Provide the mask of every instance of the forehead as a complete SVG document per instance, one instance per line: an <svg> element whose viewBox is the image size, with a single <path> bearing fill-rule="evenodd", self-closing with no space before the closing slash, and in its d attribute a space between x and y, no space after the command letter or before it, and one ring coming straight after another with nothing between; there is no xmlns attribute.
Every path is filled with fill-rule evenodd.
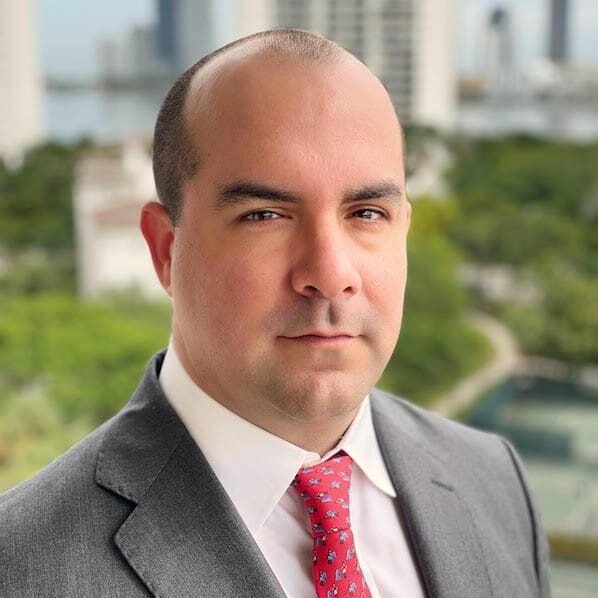
<svg viewBox="0 0 598 598"><path fill-rule="evenodd" d="M295 59L284 56L264 56L254 52L241 51L208 66L192 84L186 105L187 129L199 155L200 170L234 169L237 174L251 176L252 172L238 172L243 170L272 171L290 170L310 162L323 168L330 166L355 172L361 159L371 164L373 160L383 166L395 166L398 174L402 169L401 133L394 109L384 88L365 66L349 55L323 63Z"/></svg>

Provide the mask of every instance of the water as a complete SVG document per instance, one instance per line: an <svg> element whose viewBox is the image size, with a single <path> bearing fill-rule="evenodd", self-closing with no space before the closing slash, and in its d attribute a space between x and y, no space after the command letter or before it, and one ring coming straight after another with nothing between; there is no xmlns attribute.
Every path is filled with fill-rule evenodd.
<svg viewBox="0 0 598 598"><path fill-rule="evenodd" d="M457 129L466 134L490 136L501 135L516 132L523 132L542 137L585 142L598 140L598 106L581 105L532 101L513 103L506 101L500 104L484 102L464 103L459 108L457 120Z"/></svg>
<svg viewBox="0 0 598 598"><path fill-rule="evenodd" d="M98 90L87 90L65 91L49 90L46 95L44 108L47 137L61 141L73 141L83 136L88 136L99 141L116 141L131 135L151 136L157 115L166 91L133 91L105 92Z"/></svg>
<svg viewBox="0 0 598 598"><path fill-rule="evenodd" d="M158 111L167 89L155 91L127 91L111 92L96 90L84 90L68 91L48 90L45 99L45 119L48 136L61 141L71 141L85 135L101 140L115 141L129 135L151 135ZM457 117L457 129L464 133L480 135L493 135L521 131L544 136L582 141L598 140L598 108L530 102L520 105L513 105L506 102L502 104L478 103L464 103L460 106Z"/></svg>

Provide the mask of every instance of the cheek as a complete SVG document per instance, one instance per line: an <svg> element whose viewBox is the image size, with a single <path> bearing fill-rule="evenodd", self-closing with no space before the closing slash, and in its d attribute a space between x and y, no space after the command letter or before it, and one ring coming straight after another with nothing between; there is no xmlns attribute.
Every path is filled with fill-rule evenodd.
<svg viewBox="0 0 598 598"><path fill-rule="evenodd" d="M375 304L375 308L380 316L378 332L376 340L379 353L386 363L394 351L402 327L403 317L404 298L406 283L406 264L395 262L387 267L382 268L377 272L381 275L376 279L376 285L373 290L374 298L370 300Z"/></svg>
<svg viewBox="0 0 598 598"><path fill-rule="evenodd" d="M256 328L260 326L264 319L278 299L281 292L282 278L283 274L275 269L273 264L265 260L258 260L250 256L236 255L228 257L221 257L203 265L205 288L199 283L198 293L203 296L203 302L211 317L209 325L235 331L235 335L240 336L254 334Z"/></svg>
<svg viewBox="0 0 598 598"><path fill-rule="evenodd" d="M389 317L395 314L399 317L402 312L402 308L406 283L407 271L406 255L404 251L397 251L387 257L380 257L372 262L367 269L367 278L369 293L372 302L379 307L380 311Z"/></svg>

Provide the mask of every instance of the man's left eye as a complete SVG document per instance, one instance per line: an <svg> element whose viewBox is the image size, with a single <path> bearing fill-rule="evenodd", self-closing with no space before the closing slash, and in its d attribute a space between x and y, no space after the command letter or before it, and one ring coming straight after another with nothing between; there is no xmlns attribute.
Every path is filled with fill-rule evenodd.
<svg viewBox="0 0 598 598"><path fill-rule="evenodd" d="M257 221L272 220L277 219L281 216L275 212L268 210L260 210L258 211L253 211L243 216L241 220L254 222Z"/></svg>
<svg viewBox="0 0 598 598"><path fill-rule="evenodd" d="M358 216L362 219L367 220L377 220L386 218L386 214L380 210L371 209L370 207L365 209L357 210L353 214Z"/></svg>

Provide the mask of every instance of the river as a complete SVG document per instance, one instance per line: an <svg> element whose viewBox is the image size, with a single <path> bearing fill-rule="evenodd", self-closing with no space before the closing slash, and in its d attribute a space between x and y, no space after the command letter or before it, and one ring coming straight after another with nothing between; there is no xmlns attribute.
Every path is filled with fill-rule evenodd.
<svg viewBox="0 0 598 598"><path fill-rule="evenodd" d="M73 91L64 91L49 89L44 97L44 115L48 137L62 141L70 141L86 135L100 141L114 141L129 135L151 135L158 111L167 90L137 92L133 91L112 92L90 89L80 89ZM562 104L557 106L538 102L529 102L522 105L498 104L474 102L460 104L456 120L457 130L467 134L480 135L493 135L519 131L545 136L582 141L598 140L598 108Z"/></svg>

